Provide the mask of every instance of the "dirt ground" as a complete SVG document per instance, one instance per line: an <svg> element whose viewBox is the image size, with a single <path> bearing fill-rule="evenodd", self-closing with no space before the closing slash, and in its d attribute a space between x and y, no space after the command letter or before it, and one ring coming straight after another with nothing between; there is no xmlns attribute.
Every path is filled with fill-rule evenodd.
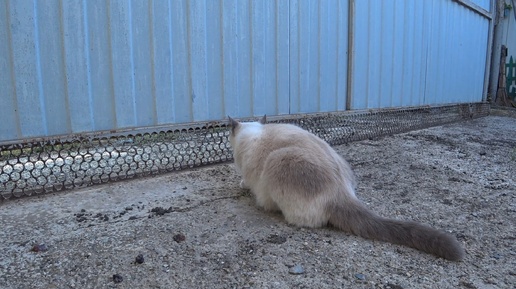
<svg viewBox="0 0 516 289"><path fill-rule="evenodd" d="M0 288L394 288L516 288L516 180L516 117L489 116L484 118L391 136L357 142L334 147L352 164L359 182L357 194L368 206L381 215L394 218L415 220L450 232L465 246L466 256L463 262L451 262L405 247L360 238L331 228L305 229L287 225L281 215L263 212L255 206L252 196L238 186L240 179L230 163L148 178L110 184L52 195L0 202Z"/></svg>

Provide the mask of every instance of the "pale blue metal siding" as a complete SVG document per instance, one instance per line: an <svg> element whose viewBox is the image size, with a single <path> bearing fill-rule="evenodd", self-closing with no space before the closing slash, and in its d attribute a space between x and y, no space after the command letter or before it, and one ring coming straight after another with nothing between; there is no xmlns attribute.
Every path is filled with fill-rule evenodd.
<svg viewBox="0 0 516 289"><path fill-rule="evenodd" d="M478 5L481 8L487 11L491 11L490 10L491 1L496 1L494 0L470 0L474 5Z"/></svg>
<svg viewBox="0 0 516 289"><path fill-rule="evenodd" d="M205 120L222 119L228 114L238 117L266 114L289 114L289 1L174 1L113 1L95 0L69 1L5 0L0 5L1 92L0 121L0 140L73 133Z"/></svg>
<svg viewBox="0 0 516 289"><path fill-rule="evenodd" d="M365 0L356 2L355 14L353 59L354 65L351 104L351 109L378 108L482 101L488 42L489 19L478 14L453 1L432 0L424 1L403 0L387 1Z"/></svg>
<svg viewBox="0 0 516 289"><path fill-rule="evenodd" d="M116 0L2 0L0 6L0 142L25 138L196 121L220 120L229 115L236 117L298 113L340 111L350 109L377 108L482 101L490 21L484 12L477 13L465 6L466 1L488 11L489 0L462 1L456 0L354 0Z"/></svg>
<svg viewBox="0 0 516 289"><path fill-rule="evenodd" d="M13 42L12 43L11 31L9 21L10 16L6 9L5 5L1 5L0 8L0 140L3 140L18 137L20 129L19 124L17 121L17 98L16 98L12 67L13 58L11 54Z"/></svg>
<svg viewBox="0 0 516 289"><path fill-rule="evenodd" d="M346 109L348 49L348 5L347 1L332 0L334 1L291 1L290 16L290 113L322 112L342 110Z"/></svg>
<svg viewBox="0 0 516 289"><path fill-rule="evenodd" d="M429 18L430 37L427 49L424 103L433 104L481 101L486 70L485 64L488 46L487 45L489 22L486 18L453 2L439 3L435 0L429 8L430 12Z"/></svg>

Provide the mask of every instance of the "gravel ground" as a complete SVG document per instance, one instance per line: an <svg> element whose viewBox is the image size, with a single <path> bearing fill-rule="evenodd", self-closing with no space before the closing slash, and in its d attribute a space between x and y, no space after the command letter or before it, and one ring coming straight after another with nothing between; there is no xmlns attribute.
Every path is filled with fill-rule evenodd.
<svg viewBox="0 0 516 289"><path fill-rule="evenodd" d="M352 143L335 147L353 166L359 182L357 195L371 208L383 216L418 221L451 232L466 248L466 256L463 262L451 262L405 247L360 238L331 228L305 229L287 225L281 215L263 212L255 206L251 195L238 187L239 179L230 163L148 178L116 183L51 195L0 202L0 288L398 288L516 288L516 197L516 118L496 116L489 117L391 136Z"/></svg>

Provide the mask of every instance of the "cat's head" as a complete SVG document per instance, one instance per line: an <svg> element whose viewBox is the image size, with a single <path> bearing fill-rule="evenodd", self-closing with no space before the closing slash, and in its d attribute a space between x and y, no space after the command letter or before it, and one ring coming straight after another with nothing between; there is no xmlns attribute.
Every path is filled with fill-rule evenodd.
<svg viewBox="0 0 516 289"><path fill-rule="evenodd" d="M231 132L229 138L230 142L234 147L234 140L237 135L244 129L249 126L254 126L252 125L260 124L262 125L266 124L266 115L264 115L258 122L244 123L239 122L228 116L229 122L229 124L231 128Z"/></svg>

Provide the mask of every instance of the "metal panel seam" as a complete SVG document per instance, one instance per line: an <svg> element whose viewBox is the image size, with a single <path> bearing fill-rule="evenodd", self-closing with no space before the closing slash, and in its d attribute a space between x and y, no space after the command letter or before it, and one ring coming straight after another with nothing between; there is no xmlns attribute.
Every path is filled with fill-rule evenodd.
<svg viewBox="0 0 516 289"><path fill-rule="evenodd" d="M91 66L90 55L90 43L89 32L88 23L89 25L87 14L87 6L88 0L83 0L83 20L84 24L85 46L86 67L87 85L88 101L90 108L91 128L95 129L96 125L95 124L95 116L94 111L95 111L93 103L92 87L91 74L91 69L90 64Z"/></svg>
<svg viewBox="0 0 516 289"><path fill-rule="evenodd" d="M65 96L64 95L65 102L66 114L67 124L68 128L67 131L72 132L72 121L70 113L70 106L69 93L68 80L67 76L68 74L66 66L66 50L65 41L64 26L63 3L62 1L59 1L59 14L60 38L60 42L62 54L61 64L63 72L65 78L63 82L64 86L64 90Z"/></svg>
<svg viewBox="0 0 516 289"><path fill-rule="evenodd" d="M494 25L495 21L491 17L489 20L488 35L488 39L486 57L486 61L484 75L484 80L482 96L482 101L486 101L488 96L489 86L489 82L491 70L490 68L491 66L491 58L492 50L494 45L493 41L494 33ZM490 3L490 9L491 11L495 11L494 6L495 8L494 3L496 0L491 0ZM516 17L516 13L515 11L515 15ZM513 10L515 10L514 7Z"/></svg>
<svg viewBox="0 0 516 289"><path fill-rule="evenodd" d="M192 92L193 94L192 63L192 57L191 44L192 30L190 22L190 1L186 1L186 21L187 33L186 38L187 36L188 62L188 67L189 71L188 76L188 91L189 93L187 97L189 97L191 101L188 101L190 113L190 121L194 120L193 99Z"/></svg>
<svg viewBox="0 0 516 289"><path fill-rule="evenodd" d="M300 43L301 35L300 29L301 31L301 6L299 2L297 5L297 26L296 30L297 38L296 43L297 41L297 67L298 65L297 74L297 84L298 88L297 91L298 95L295 97L298 98L296 111L297 112L301 111L301 100L300 102L301 94L301 47Z"/></svg>
<svg viewBox="0 0 516 289"><path fill-rule="evenodd" d="M154 126L159 123L158 118L157 108L157 104L156 99L157 99L156 88L156 80L155 61L156 63L155 54L154 32L153 17L153 0L149 0L148 4L149 24L149 48L150 52L151 82L152 105L153 121Z"/></svg>
<svg viewBox="0 0 516 289"><path fill-rule="evenodd" d="M226 104L225 97L226 92L225 79L225 71L224 50L224 16L223 18L224 13L224 9L223 0L220 0L219 3L220 7L219 18L221 19L220 28L220 37L221 39L220 44L220 48L221 70L221 95L221 100L224 105L221 106L222 112L222 117L225 118L226 114L226 107L225 102Z"/></svg>
<svg viewBox="0 0 516 289"><path fill-rule="evenodd" d="M132 1L128 1L128 17L129 19L128 24L129 42L131 73L131 91L133 114L133 120L134 124L138 124L138 120L137 113L138 115L136 97L135 70L134 57L135 59L134 52L134 45L133 28Z"/></svg>
<svg viewBox="0 0 516 289"><path fill-rule="evenodd" d="M34 41L35 47L36 66L37 72L38 94L39 104L41 108L42 124L43 130L46 136L48 134L48 128L47 115L45 105L45 96L43 88L42 78L41 59L41 53L39 43L39 37L38 20L37 11L38 7L37 5L38 1L34 1L33 8L34 17L33 20L35 37Z"/></svg>
<svg viewBox="0 0 516 289"><path fill-rule="evenodd" d="M322 32L321 27L322 26L321 21L322 16L321 13L321 6L320 2L319 2L317 14L317 43L317 76L318 79L317 84L317 111L320 111L321 105L321 52L321 40L322 40L321 36Z"/></svg>
<svg viewBox="0 0 516 289"><path fill-rule="evenodd" d="M354 63L353 59L354 55L354 28L355 0L349 0L348 5L348 54L347 77L347 85L346 106L346 110L351 110L352 108L353 82L353 67Z"/></svg>
<svg viewBox="0 0 516 289"><path fill-rule="evenodd" d="M279 79L278 75L279 59L279 48L278 50L279 43L279 39L278 41L279 35L279 15L278 10L279 2L276 2L274 6L274 10L275 32L274 42L275 58L275 110L275 114L278 115L279 113L279 96L280 98L279 91Z"/></svg>
<svg viewBox="0 0 516 289"><path fill-rule="evenodd" d="M336 56L336 62L335 81L336 88L335 89L335 101L334 106L336 111L338 111L338 107L339 99L338 101L339 95L339 89L338 85L339 81L338 77L339 75L339 51L337 51ZM339 12L340 12L340 2L342 1L337 1L337 5L336 9L337 9L336 30L336 36L337 50L341 49L340 45L339 47L340 41L340 34L339 36L340 30L340 18L341 16Z"/></svg>
<svg viewBox="0 0 516 289"><path fill-rule="evenodd" d="M253 21L252 0L248 1L249 24L249 42L250 40L249 53L250 57L249 58L250 64L249 62L250 84L250 110L252 115L254 116L255 112L254 111L254 100L255 102L254 93L254 76L253 72L254 68L253 45Z"/></svg>
<svg viewBox="0 0 516 289"><path fill-rule="evenodd" d="M114 84L114 74L113 51L112 37L111 12L111 6L109 2L106 2L106 12L107 26L108 47L109 51L108 55L109 63L109 71L110 83L109 81L111 95L110 95L112 103L111 105L113 117L114 125L115 128L118 128L118 121L116 109L115 89Z"/></svg>

